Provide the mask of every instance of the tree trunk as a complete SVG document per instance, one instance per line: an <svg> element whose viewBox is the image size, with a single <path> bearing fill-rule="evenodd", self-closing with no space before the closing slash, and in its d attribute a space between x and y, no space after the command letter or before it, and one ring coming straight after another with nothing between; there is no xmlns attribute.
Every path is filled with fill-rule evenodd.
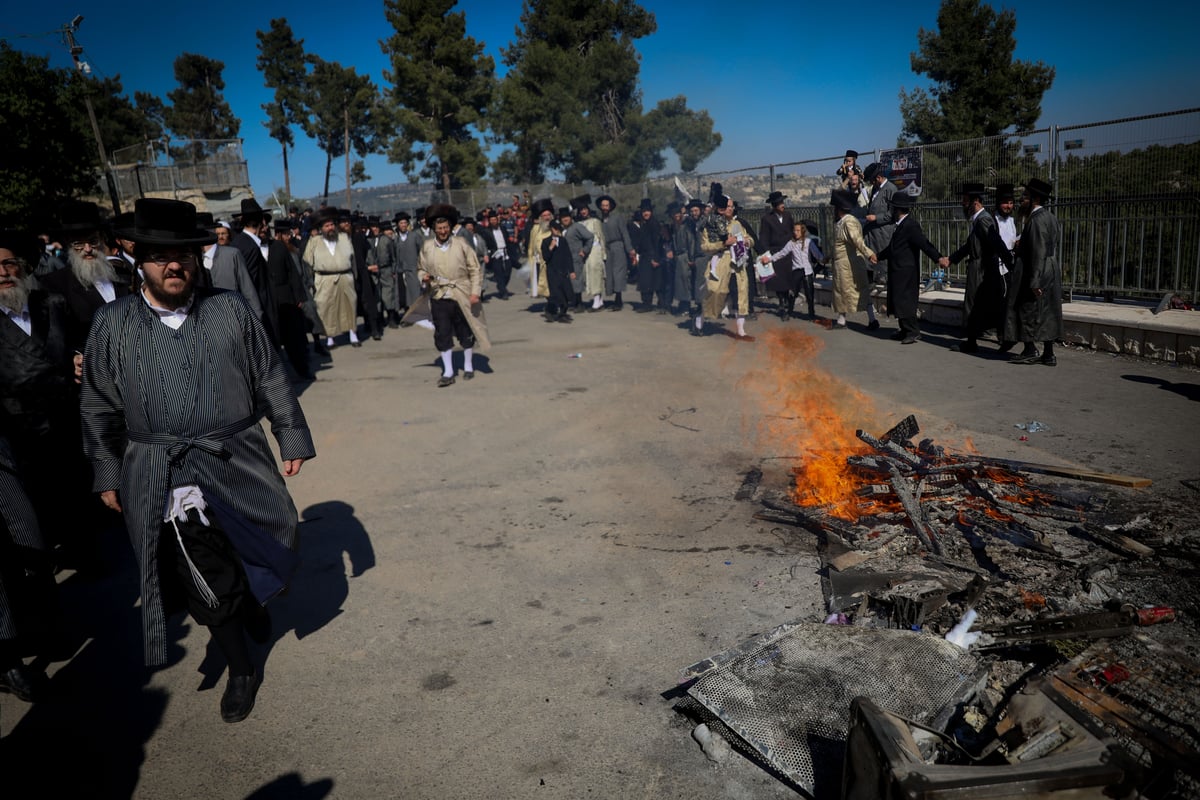
<svg viewBox="0 0 1200 800"><path fill-rule="evenodd" d="M291 202L290 181L288 158L288 148L286 143L282 143L283 166L285 187L285 194L287 195L289 203Z"/></svg>
<svg viewBox="0 0 1200 800"><path fill-rule="evenodd" d="M323 202L327 204L329 196L329 186L331 171L332 155L330 151L327 151L327 163L325 172L325 176L323 196Z"/></svg>
<svg viewBox="0 0 1200 800"><path fill-rule="evenodd" d="M345 188L346 205L347 209L351 209L351 176L350 131L349 110L348 105L344 108L344 136L345 158Z"/></svg>

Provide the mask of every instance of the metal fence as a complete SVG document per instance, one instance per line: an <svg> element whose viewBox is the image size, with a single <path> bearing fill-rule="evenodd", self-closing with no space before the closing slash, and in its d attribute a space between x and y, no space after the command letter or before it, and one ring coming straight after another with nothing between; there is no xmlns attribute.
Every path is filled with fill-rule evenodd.
<svg viewBox="0 0 1200 800"><path fill-rule="evenodd" d="M196 192L221 193L241 188L248 190L250 185L247 165L240 140L163 140L122 148L112 153L110 166L123 207L131 207L136 197L174 195Z"/></svg>
<svg viewBox="0 0 1200 800"><path fill-rule="evenodd" d="M1165 113L1069 126L1054 126L1015 134L920 146L921 200L919 215L930 239L942 252L950 253L964 241L969 229L958 205L958 187L965 181L983 182L989 189L1006 182L1019 186L1032 177L1042 178L1055 186L1051 208L1061 225L1060 255L1065 288L1073 295L1157 299L1172 292L1196 302L1200 299L1200 108ZM793 217L818 221L823 236L832 229L827 192L839 184L833 174L841 156L709 174L706 178L728 180L747 174L767 177L766 189L779 189L788 195ZM813 204L805 201L806 183L814 174L826 187ZM881 159L891 147L861 152L859 164ZM801 165L807 174L796 176L780 172L781 167ZM762 211L752 208L745 216L756 225ZM962 264L950 273L951 280L963 280Z"/></svg>
<svg viewBox="0 0 1200 800"><path fill-rule="evenodd" d="M952 252L965 240L968 229L959 205L959 185L966 181L982 182L990 189L1003 182L1019 186L1033 176L1050 182L1056 191L1050 206L1062 225L1061 256L1065 288L1075 295L1156 299L1169 291L1200 302L1200 109L1195 108L1145 116L1067 126L1051 126L1026 132L912 147L920 164L920 217L930 239L944 252ZM636 184L603 186L591 184L494 185L445 193L414 186L396 187L395 194L375 195L360 206L364 212L381 214L444 200L470 214L495 203L511 204L513 192L534 200L549 196L558 208L580 194L610 194L627 214L648 197L661 216L669 202L694 197L706 200L713 181L745 208L741 215L756 228L770 191L783 191L794 218L816 221L823 238L832 233L833 217L828 204L830 190L841 185L836 173L844 158L840 155L755 166L691 176L658 178ZM896 147L858 148L860 168L896 152ZM962 264L951 269L950 280L963 280Z"/></svg>

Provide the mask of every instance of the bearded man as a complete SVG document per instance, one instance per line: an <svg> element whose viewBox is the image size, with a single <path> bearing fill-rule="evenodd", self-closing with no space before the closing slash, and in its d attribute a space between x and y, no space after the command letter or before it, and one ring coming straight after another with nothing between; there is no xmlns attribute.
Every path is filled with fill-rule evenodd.
<svg viewBox="0 0 1200 800"><path fill-rule="evenodd" d="M7 230L0 238L0 433L8 439L42 529L50 544L64 547L59 559L92 556L88 539L95 533L82 524L78 515L87 499L86 467L80 446L78 397L75 382L77 359L71 340L72 322L65 298L39 288L31 270L38 264L34 237Z"/></svg>
<svg viewBox="0 0 1200 800"><path fill-rule="evenodd" d="M66 302L68 327L68 344L72 350L82 353L94 312L104 305L130 293L131 287L120 279L109 258L110 254L102 233L99 208L94 203L77 201L65 205L60 214L60 240L65 243L69 268L48 273L39 279L40 285L47 291L62 296Z"/></svg>
<svg viewBox="0 0 1200 800"><path fill-rule="evenodd" d="M319 317L326 333L326 347L334 347L334 338L349 331L349 341L353 347L361 347L357 332L357 295L355 281L355 252L349 236L338 231L338 217L336 209L324 208L319 217L319 236L308 239L304 250L303 261L314 273L314 299Z"/></svg>
<svg viewBox="0 0 1200 800"><path fill-rule="evenodd" d="M196 278L201 266L200 246L216 238L198 224L192 203L144 197L136 201L133 227L122 233L134 243L135 261L145 277L141 290L98 311L85 354L82 379L83 443L94 472L94 488L106 506L123 514L139 566L145 661L149 665L162 665L167 657L166 622L174 601L181 600L197 623L206 627L228 664L229 681L219 704L223 721L244 720L253 708L262 673L250 658L246 636L265 642L271 631L265 602L285 590L296 567L297 511L273 460L260 419L269 420L286 477L297 476L304 461L315 456L311 435L268 331L239 294L197 289Z"/></svg>

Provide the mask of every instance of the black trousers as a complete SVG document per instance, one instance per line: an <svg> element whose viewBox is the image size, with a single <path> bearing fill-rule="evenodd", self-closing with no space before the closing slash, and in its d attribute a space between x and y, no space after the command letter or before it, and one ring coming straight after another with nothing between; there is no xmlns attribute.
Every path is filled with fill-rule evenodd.
<svg viewBox="0 0 1200 800"><path fill-rule="evenodd" d="M507 256L507 252L502 254L498 249L490 261L492 267L493 277L497 287L497 291L502 294L507 293L507 287L511 277L512 268L510 259Z"/></svg>
<svg viewBox="0 0 1200 800"><path fill-rule="evenodd" d="M475 339L469 324L457 302L450 299L431 299L431 314L434 327L434 344L440 353L452 349L455 337L464 349L474 347Z"/></svg>
<svg viewBox="0 0 1200 800"><path fill-rule="evenodd" d="M654 271L654 291L657 296L659 308L669 310L674 300L674 295L676 275L676 265L674 259L664 259L659 268Z"/></svg>
<svg viewBox="0 0 1200 800"><path fill-rule="evenodd" d="M574 300L574 292L569 272L565 268L550 266L547 270L547 281L549 293L547 307L547 312L553 314L560 314L565 313Z"/></svg>
<svg viewBox="0 0 1200 800"><path fill-rule="evenodd" d="M289 361L297 374L304 376L311 374L311 369L308 360L308 351L306 337L306 319L302 308L292 304L281 304L277 307L280 332L280 337Z"/></svg>
<svg viewBox="0 0 1200 800"><path fill-rule="evenodd" d="M201 625L212 627L239 619L247 602L257 602L251 596L244 568L232 544L222 529L201 524L195 511L190 511L188 521L162 524L159 554L171 553L172 557L163 559L164 565L171 564L177 579L175 588L180 591L187 611ZM176 525L186 552L219 602L216 608L210 607L197 586L176 535ZM206 516L210 522L216 523L210 511Z"/></svg>

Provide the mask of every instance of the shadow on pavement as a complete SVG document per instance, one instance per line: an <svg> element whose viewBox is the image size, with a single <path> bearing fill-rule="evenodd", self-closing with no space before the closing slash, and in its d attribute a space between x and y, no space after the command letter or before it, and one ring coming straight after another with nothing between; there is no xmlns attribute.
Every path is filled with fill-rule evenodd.
<svg viewBox="0 0 1200 800"><path fill-rule="evenodd" d="M1178 394L1191 401L1200 401L1200 384L1175 382L1161 378L1144 375L1137 375L1127 374L1120 377L1124 380L1140 383L1155 385L1161 389Z"/></svg>

